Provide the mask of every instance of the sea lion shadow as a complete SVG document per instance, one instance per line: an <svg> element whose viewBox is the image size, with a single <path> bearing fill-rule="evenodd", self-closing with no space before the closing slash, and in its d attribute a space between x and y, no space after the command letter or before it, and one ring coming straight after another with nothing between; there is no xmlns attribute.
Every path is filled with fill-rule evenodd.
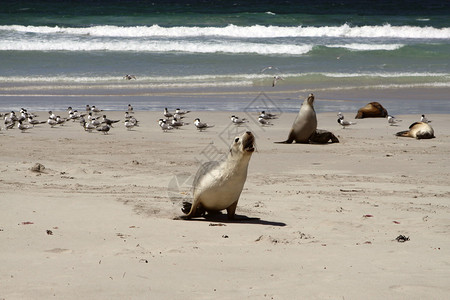
<svg viewBox="0 0 450 300"><path fill-rule="evenodd" d="M274 221L263 220L259 218L254 217L248 217L244 215L235 215L234 219L228 219L227 214L219 213L212 214L207 214L202 218L188 219L192 221L215 222L226 223L249 224L262 225L277 226L282 227L287 225L286 223Z"/></svg>

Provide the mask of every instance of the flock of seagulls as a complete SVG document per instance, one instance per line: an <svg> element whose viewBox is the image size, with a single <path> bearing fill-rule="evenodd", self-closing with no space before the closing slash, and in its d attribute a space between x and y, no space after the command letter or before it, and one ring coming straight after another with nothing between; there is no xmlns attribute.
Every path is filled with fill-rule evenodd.
<svg viewBox="0 0 450 300"><path fill-rule="evenodd" d="M358 123L354 122L348 121L344 119L344 116L341 111L337 115L338 117L337 122L344 128L345 128L352 125L356 125ZM403 121L395 117L391 115L388 115L387 118L388 124L391 126L399 126L396 124ZM424 114L422 114L421 117L420 122L429 123L430 121L426 118Z"/></svg>
<svg viewBox="0 0 450 300"><path fill-rule="evenodd" d="M63 126L70 121L74 122L78 121L84 130L89 133L96 131L108 134L115 124L120 122L120 120L110 120L103 111L95 106L86 105L85 112L81 112L68 106L68 116L64 118L56 114L52 111L48 111L48 116L47 120L37 120L38 116L29 112L22 107L18 113L13 111L5 114L0 114L4 121L4 129L8 130L16 128L23 132L25 132L39 125L47 123L51 128L58 126ZM191 112L188 110L182 110L178 108L171 113L168 108L164 108L163 113L163 117L158 120L158 123L163 132L167 132L171 130L180 128L191 124L182 120ZM131 104L129 104L124 117L124 126L128 131L135 127L139 126L139 122L134 115L134 110ZM272 114L262 110L257 117L258 123L262 126L273 126L272 120L278 118L276 114ZM215 126L204 122L197 118L192 122L198 131L202 131ZM341 125L343 129L358 123L346 120L342 112L339 112L337 122ZM241 118L233 114L230 119L232 124L239 126L250 122L245 118ZM399 126L396 124L402 121L389 114L387 118L389 126ZM421 115L420 122L428 123L432 122L426 118L425 115Z"/></svg>
<svg viewBox="0 0 450 300"><path fill-rule="evenodd" d="M173 112L169 112L168 108L164 108L163 114L164 118L159 119L158 123L161 128L164 132L174 129L178 129L182 127L191 124L183 121L183 120L190 111L188 110L183 110L178 108ZM210 125L206 123L202 122L197 117L194 121L194 125L200 132L208 128L214 127L214 125Z"/></svg>

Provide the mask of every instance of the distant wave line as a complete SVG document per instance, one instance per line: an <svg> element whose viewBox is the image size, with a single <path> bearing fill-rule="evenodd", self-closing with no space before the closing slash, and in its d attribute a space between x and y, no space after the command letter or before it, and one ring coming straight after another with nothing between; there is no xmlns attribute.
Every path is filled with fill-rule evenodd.
<svg viewBox="0 0 450 300"><path fill-rule="evenodd" d="M127 87L145 84L157 83L164 84L170 83L175 84L188 82L192 84L206 84L210 82L218 81L223 83L232 82L237 85L242 84L246 85L253 80L271 78L273 74L249 73L244 74L202 75L178 76L151 76L147 75L141 76L137 75L137 81L128 82L127 84L122 84L124 80L121 75L115 76L47 76L27 76L23 77L19 76L0 76L0 82L5 83L18 83L22 82L37 83L49 82L56 83L73 83L84 84L114 82L118 83L122 86ZM388 72L384 73L380 72L372 73L367 72L363 73L342 73L320 72L294 73L285 73L280 70L278 74L282 75L286 79L304 77L319 76L331 78L352 78L356 77L377 78L403 78L420 77L429 78L440 77L446 79L450 79L450 73L439 73L417 72L408 73L406 72Z"/></svg>
<svg viewBox="0 0 450 300"><path fill-rule="evenodd" d="M261 25L243 26L239 26L231 24L223 27L199 27L195 26L189 27L185 26L165 27L156 24L151 26L114 26L110 25L75 28L76 27L7 25L0 26L0 31L45 34L54 34L85 35L99 37L191 37L216 36L242 38L264 38L297 37L356 37L375 38L386 37L391 38L434 39L450 39L450 27L438 28L427 26L422 27L418 26L395 26L388 24L380 25L352 26L348 24L344 24L340 26L323 26L319 27L307 26L267 26Z"/></svg>

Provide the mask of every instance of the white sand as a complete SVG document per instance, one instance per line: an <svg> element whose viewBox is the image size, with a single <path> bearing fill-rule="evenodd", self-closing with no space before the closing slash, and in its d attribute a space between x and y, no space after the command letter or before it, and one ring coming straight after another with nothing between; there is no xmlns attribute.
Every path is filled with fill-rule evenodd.
<svg viewBox="0 0 450 300"><path fill-rule="evenodd" d="M338 124L334 113L319 114L319 127L334 132L342 142L328 145L273 144L286 138L295 114L282 114L274 126L262 129L253 123L248 127L256 135L258 150L251 159L248 178L238 205L237 214L261 220L238 222L194 220L190 221L173 220L180 212L182 198L190 199L189 176L195 174L200 163L224 153L237 130L229 121L230 112L191 112L186 119L191 125L164 134L157 125L161 112L135 112L142 125L128 132L121 122L107 134L84 132L77 122L53 129L45 123L23 134L17 129L0 131L0 299L319 299L446 299L450 291L450 115L429 115L437 138L428 141L394 137L394 133L407 128L418 116L396 116L404 121L396 127L388 126L386 119L357 119L357 125L344 129ZM197 132L192 123L195 117L216 125L205 132ZM37 162L46 167L42 174L28 170ZM410 237L409 241L400 244L394 239L401 234ZM108 118L123 118L122 112L107 112ZM354 114L345 113L347 119L353 120ZM43 111L38 119L46 119Z"/></svg>

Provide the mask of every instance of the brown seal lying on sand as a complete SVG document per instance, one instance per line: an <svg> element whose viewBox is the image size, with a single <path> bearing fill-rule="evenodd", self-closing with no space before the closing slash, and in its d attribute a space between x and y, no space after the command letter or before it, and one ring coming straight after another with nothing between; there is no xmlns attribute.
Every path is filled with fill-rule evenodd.
<svg viewBox="0 0 450 300"><path fill-rule="evenodd" d="M381 117L383 118L388 116L388 112L387 111L380 103L376 102L373 102L369 103L365 106L359 109L356 116L355 115L355 119L370 118L376 118Z"/></svg>

